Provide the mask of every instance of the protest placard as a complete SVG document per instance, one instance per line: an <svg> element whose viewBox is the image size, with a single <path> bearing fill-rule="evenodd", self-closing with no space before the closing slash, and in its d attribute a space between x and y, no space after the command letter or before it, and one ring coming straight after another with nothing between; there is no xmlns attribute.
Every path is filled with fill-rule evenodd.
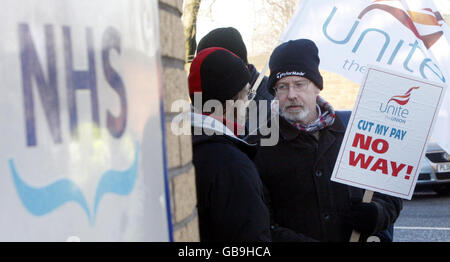
<svg viewBox="0 0 450 262"><path fill-rule="evenodd" d="M369 66L361 86L332 175L331 180L337 182L406 199L411 199L418 176L420 165L426 150L426 146L431 134L445 91L445 86L418 78L373 66Z"/></svg>

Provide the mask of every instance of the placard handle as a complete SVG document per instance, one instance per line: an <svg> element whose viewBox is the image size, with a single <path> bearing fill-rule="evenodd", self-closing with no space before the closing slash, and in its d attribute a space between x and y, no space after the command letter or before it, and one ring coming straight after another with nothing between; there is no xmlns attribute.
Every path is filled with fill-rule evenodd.
<svg viewBox="0 0 450 262"><path fill-rule="evenodd" d="M372 199L374 192L370 190L365 190L364 195L362 201L364 203L370 203ZM355 230L353 230L352 233L350 240L350 242L359 242L360 234L360 233Z"/></svg>

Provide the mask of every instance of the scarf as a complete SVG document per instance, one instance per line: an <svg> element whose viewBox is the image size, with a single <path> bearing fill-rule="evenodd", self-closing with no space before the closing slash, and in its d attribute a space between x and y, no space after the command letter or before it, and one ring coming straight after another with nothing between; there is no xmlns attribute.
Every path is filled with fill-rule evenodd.
<svg viewBox="0 0 450 262"><path fill-rule="evenodd" d="M319 115L319 118L317 119L313 122L307 125L303 125L299 123L291 123L295 127L301 131L307 133L312 134L333 124L336 117L335 112L332 106L320 96L318 96L317 99L317 107Z"/></svg>
<svg viewBox="0 0 450 262"><path fill-rule="evenodd" d="M208 116L213 118L223 123L227 128L233 132L235 136L239 137L241 134L243 127L236 122L229 121L224 118L213 114L207 113L202 113L202 115Z"/></svg>

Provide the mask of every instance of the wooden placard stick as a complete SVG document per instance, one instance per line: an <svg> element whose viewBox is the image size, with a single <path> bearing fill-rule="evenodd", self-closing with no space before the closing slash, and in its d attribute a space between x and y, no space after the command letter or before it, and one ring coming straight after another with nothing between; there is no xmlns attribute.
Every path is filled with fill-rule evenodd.
<svg viewBox="0 0 450 262"><path fill-rule="evenodd" d="M263 79L265 75L269 68L269 62L267 62L262 70L259 74L258 78L257 79L251 88L250 91L253 95L253 99L255 97L257 90Z"/></svg>
<svg viewBox="0 0 450 262"><path fill-rule="evenodd" d="M372 199L374 192L370 190L365 190L364 195L362 201L364 203L370 203ZM350 240L350 242L359 242L360 237L360 233L354 230L353 229L352 234Z"/></svg>

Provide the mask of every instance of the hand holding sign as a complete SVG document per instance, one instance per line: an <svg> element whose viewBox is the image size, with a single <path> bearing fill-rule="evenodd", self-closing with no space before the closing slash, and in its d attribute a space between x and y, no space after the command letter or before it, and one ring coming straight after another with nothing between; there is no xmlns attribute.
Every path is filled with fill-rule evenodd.
<svg viewBox="0 0 450 262"><path fill-rule="evenodd" d="M445 90L444 86L425 81L405 75L394 73L375 67L369 67L353 110L331 179L333 181L366 189L362 203L370 203L374 191L402 198L411 199L418 176L417 172L424 155L426 144L429 139ZM359 240L359 232L353 231L350 242L355 242Z"/></svg>
<svg viewBox="0 0 450 262"><path fill-rule="evenodd" d="M370 203L374 192L369 190L366 190L363 197L362 203ZM360 233L358 231L354 230L353 231L350 240L350 242L358 242L360 237ZM355 228L361 231L359 227L357 226L355 226Z"/></svg>

